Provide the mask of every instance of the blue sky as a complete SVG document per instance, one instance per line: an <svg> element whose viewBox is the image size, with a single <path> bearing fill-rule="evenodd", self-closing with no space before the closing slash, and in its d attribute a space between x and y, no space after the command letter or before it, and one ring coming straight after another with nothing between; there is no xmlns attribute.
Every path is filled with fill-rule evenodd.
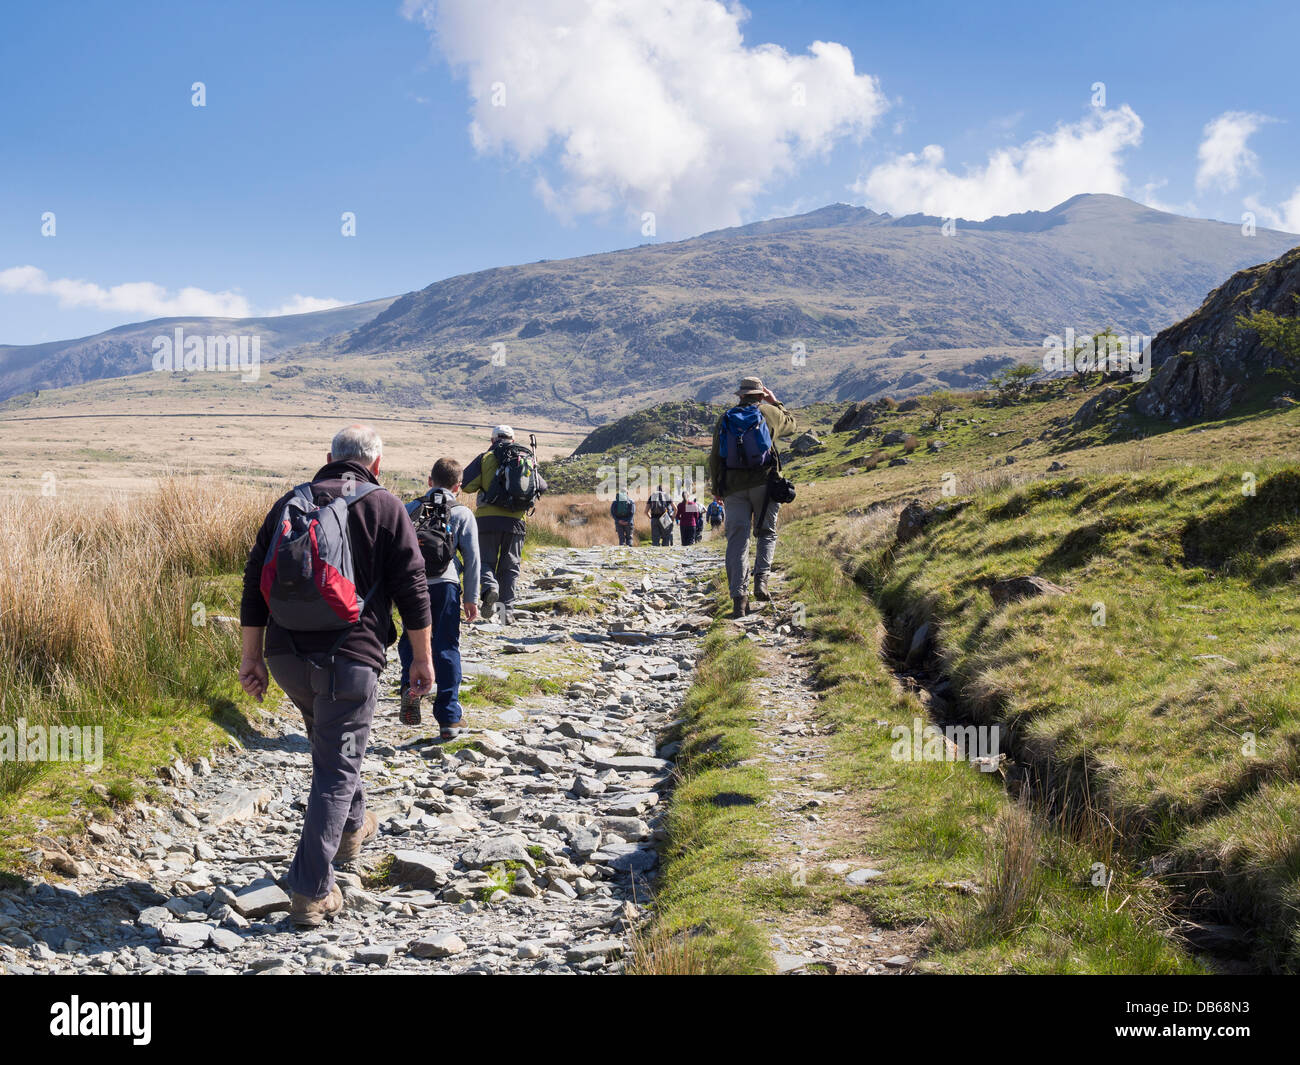
<svg viewBox="0 0 1300 1065"><path fill-rule="evenodd" d="M1295 3L1091 3L1084 5L752 1L742 14L714 0L622 0L615 10L583 0L450 0L422 5L351 3L71 4L54 1L7 10L0 66L0 343L30 343L76 336L166 313L258 313L392 295L478 268L606 250L848 200L888 211L983 216L1049 206L1079 191L1119 192L1181 213L1237 221L1250 209L1261 224L1300 232L1300 95L1293 87L1300 9ZM342 212L356 213L356 237L341 236ZM206 107L191 106L192 83L205 83ZM42 236L43 213L54 212L55 236Z"/></svg>

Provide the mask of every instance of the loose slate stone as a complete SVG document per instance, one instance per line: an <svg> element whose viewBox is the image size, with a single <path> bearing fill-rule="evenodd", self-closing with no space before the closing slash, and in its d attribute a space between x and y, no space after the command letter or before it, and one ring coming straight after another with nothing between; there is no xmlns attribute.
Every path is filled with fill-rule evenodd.
<svg viewBox="0 0 1300 1065"><path fill-rule="evenodd" d="M534 875L537 870L534 860L528 849L528 841L522 836L514 834L495 837L470 847L461 854L461 862L469 868L487 869L494 865L506 862L516 862L524 866Z"/></svg>
<svg viewBox="0 0 1300 1065"><path fill-rule="evenodd" d="M231 905L241 916L251 920L257 919L278 911L288 910L290 906L290 897L277 884L264 880L259 880L240 891Z"/></svg>
<svg viewBox="0 0 1300 1065"><path fill-rule="evenodd" d="M465 942L458 936L452 933L444 933L425 937L413 941L407 946L410 954L416 957L434 959L452 956L464 952L467 948Z"/></svg>
<svg viewBox="0 0 1300 1065"><path fill-rule="evenodd" d="M391 878L397 882L427 889L436 889L447 885L454 866L450 859L420 851L410 850L394 851L391 872Z"/></svg>

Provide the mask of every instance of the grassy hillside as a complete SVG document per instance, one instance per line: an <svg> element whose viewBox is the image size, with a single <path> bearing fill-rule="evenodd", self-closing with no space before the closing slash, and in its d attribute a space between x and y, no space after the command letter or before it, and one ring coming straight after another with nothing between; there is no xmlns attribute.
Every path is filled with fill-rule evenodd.
<svg viewBox="0 0 1300 1065"><path fill-rule="evenodd" d="M934 402L877 405L867 424L836 433L829 428L844 407L811 412L821 447L787 464L801 495L785 512L779 558L806 604L823 680L822 720L838 739L832 777L868 803L861 833L867 851L889 858L891 881L855 899L878 920L935 921L931 947L937 967L965 971L1153 972L1195 969L1187 955L1213 939L1218 966L1231 954L1260 969L1300 971L1300 720L1300 686L1292 666L1300 650L1300 409L1272 401L1280 382L1263 381L1229 417L1176 428L1134 413L1132 385L1094 420L1073 417L1104 386L1072 379L1039 385L1017 399L962 392L936 417ZM999 726L1011 756L1002 774L953 778L950 767L891 761L887 725L918 712L937 720ZM1065 593L995 604L994 582L1030 574L1054 583ZM895 538L899 510L912 498L934 513L920 536L902 545ZM663 438L656 456L668 464L692 453ZM982 884L982 895L959 899L948 884ZM1000 896L1012 910L998 917L989 909ZM580 456L583 462L609 461L612 451Z"/></svg>
<svg viewBox="0 0 1300 1065"><path fill-rule="evenodd" d="M1260 402L1220 421L1149 435L1137 423L1062 434L1058 421L1081 401L1056 389L1005 408L967 402L945 417L948 447L936 455L918 447L905 466L819 481L806 505L826 511L807 535L829 545L888 623L887 653L906 654L924 625L925 668L951 685L950 712L962 719L1005 728L1016 757L1008 782L1058 816L1112 824L1116 849L1175 894L1181 913L1253 927L1252 957L1266 968L1300 969L1300 860L1294 828L1300 817L1300 692L1292 665L1300 645L1295 579L1300 570L1300 417ZM912 496L947 507L910 543L894 541L897 504ZM989 591L997 580L1033 574L1055 583L1066 592L998 606ZM858 458L844 440L832 438L826 452L803 463L803 479L837 473ZM924 438L926 427L895 413L884 417ZM1048 476L1049 461L1065 467Z"/></svg>

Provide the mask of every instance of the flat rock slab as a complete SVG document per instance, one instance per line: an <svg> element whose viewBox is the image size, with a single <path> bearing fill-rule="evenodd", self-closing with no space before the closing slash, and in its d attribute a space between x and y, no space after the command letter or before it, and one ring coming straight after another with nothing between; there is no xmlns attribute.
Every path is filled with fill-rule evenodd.
<svg viewBox="0 0 1300 1065"><path fill-rule="evenodd" d="M506 862L515 862L527 868L531 874L535 875L537 871L534 859L528 850L528 842L522 835L510 834L493 838L474 845L461 853L461 863L470 868L484 869Z"/></svg>
<svg viewBox="0 0 1300 1065"><path fill-rule="evenodd" d="M566 951L566 961L571 964L577 964L596 958L603 958L612 955L620 955L624 949L624 943L620 940L608 939L584 943L573 946Z"/></svg>
<svg viewBox="0 0 1300 1065"><path fill-rule="evenodd" d="M232 789L221 793L208 807L201 817L209 826L215 827L234 822L242 821L256 815L272 800L272 793L265 789Z"/></svg>
<svg viewBox="0 0 1300 1065"><path fill-rule="evenodd" d="M666 775L672 771L673 763L663 759L639 756L614 756L595 759L595 764L598 770L610 769L623 773L629 773L633 772Z"/></svg>
<svg viewBox="0 0 1300 1065"><path fill-rule="evenodd" d="M448 884L454 865L452 861L444 857L420 851L403 849L394 852L390 878L400 883L430 890L435 890Z"/></svg>
<svg viewBox="0 0 1300 1065"><path fill-rule="evenodd" d="M409 942L408 951L414 957L437 959L456 955L465 951L468 947L460 937L452 933L444 933L425 937Z"/></svg>
<svg viewBox="0 0 1300 1065"><path fill-rule="evenodd" d="M237 893L231 905L241 916L251 920L260 918L278 911L287 911L290 906L290 896L276 884L260 879Z"/></svg>

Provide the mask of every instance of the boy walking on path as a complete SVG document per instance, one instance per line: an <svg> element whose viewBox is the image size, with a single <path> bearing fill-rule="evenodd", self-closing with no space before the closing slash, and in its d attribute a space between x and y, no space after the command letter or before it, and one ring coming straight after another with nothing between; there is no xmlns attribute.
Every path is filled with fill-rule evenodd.
<svg viewBox="0 0 1300 1065"><path fill-rule="evenodd" d="M665 491L664 486L661 482L657 489L649 495L646 505L646 513L650 520L652 536L652 546L672 546L673 534L674 503L670 494Z"/></svg>
<svg viewBox="0 0 1300 1065"><path fill-rule="evenodd" d="M426 576L432 622L432 653L437 687L433 710L443 740L450 740L459 735L463 712L458 699L462 673L459 645L461 601L467 622L472 623L478 616L480 565L477 527L472 511L456 500L461 487L462 467L452 458L441 458L434 464L428 481L430 491L405 507L415 524L426 562ZM405 632L397 645L402 668L401 720L408 726L421 723L421 697L408 692L408 675L413 657L412 646ZM429 572L429 565L438 565L447 554L450 558L439 572Z"/></svg>
<svg viewBox="0 0 1300 1065"><path fill-rule="evenodd" d="M780 504L768 498L768 477L782 468L775 441L794 432L796 421L757 376L743 377L737 390L739 403L721 416L716 426L709 461L709 476L715 493L723 495L725 505L726 567L735 618L748 613L748 540L752 530L757 540L753 572L755 600L769 600L767 581L777 539L777 520Z"/></svg>

